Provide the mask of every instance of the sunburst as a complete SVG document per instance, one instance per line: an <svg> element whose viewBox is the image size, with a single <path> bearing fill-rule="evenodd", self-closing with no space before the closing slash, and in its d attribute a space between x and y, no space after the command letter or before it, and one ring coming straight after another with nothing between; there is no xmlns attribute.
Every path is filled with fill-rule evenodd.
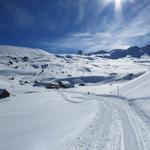
<svg viewBox="0 0 150 150"><path fill-rule="evenodd" d="M108 4L106 3L113 2L115 3L115 10L117 11L121 11L122 7L122 1L125 1L123 0L108 0L106 1L105 2L106 6Z"/></svg>
<svg viewBox="0 0 150 150"><path fill-rule="evenodd" d="M122 9L122 1L120 0L115 0L115 10L117 11L121 11Z"/></svg>
<svg viewBox="0 0 150 150"><path fill-rule="evenodd" d="M118 23L121 23L122 21L122 9L123 1L130 1L128 0L107 0L106 2L106 6L109 2L113 2L114 3L115 17L115 18Z"/></svg>

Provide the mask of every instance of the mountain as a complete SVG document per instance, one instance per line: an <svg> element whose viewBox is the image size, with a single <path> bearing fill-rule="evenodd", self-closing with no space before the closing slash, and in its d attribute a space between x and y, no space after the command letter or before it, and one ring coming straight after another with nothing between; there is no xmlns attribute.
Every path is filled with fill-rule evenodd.
<svg viewBox="0 0 150 150"><path fill-rule="evenodd" d="M23 47L14 46L0 45L0 56L9 56L22 57L26 56L29 57L41 57L46 56L51 54L45 51L40 49L36 49Z"/></svg>
<svg viewBox="0 0 150 150"><path fill-rule="evenodd" d="M150 45L146 45L148 46L140 47L136 46L128 48L129 49L116 49L109 52L107 51L102 50L97 52L92 53L88 53L88 55L98 55L100 57L112 59L116 59L123 58L129 56L135 58L139 58L144 55L146 55L150 56Z"/></svg>
<svg viewBox="0 0 150 150"><path fill-rule="evenodd" d="M146 62L148 58L145 58L143 63L143 59L135 60L130 59L132 58L126 58L121 60L117 60L112 63L112 60L104 59L100 57L91 56L66 54L60 55L54 55L39 49L34 49L21 47L7 46L0 46L0 78L4 79L0 83L0 87L6 87L4 81L6 81L6 85L10 83L10 79L20 84L20 82L31 82L31 84L38 80L43 84L51 82L51 80L63 81L67 81L73 84L77 85L83 83L85 84L102 82L101 83L115 82L132 80L147 71ZM127 60L129 65L128 70L126 66L126 62ZM140 65L142 62L143 66Z"/></svg>
<svg viewBox="0 0 150 150"><path fill-rule="evenodd" d="M105 50L100 50L100 51L89 53L87 54L89 55L91 55L96 54L94 55L99 54L105 54L109 53Z"/></svg>

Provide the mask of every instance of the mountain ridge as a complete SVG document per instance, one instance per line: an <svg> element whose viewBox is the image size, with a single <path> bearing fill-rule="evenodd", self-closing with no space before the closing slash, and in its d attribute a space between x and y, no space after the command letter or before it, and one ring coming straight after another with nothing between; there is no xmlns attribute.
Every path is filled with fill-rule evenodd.
<svg viewBox="0 0 150 150"><path fill-rule="evenodd" d="M136 58L140 58L141 56L146 55L150 56L150 45L145 45L147 46L141 47L136 46L130 47L127 49L116 49L112 50L109 52L105 50L101 50L93 53L88 53L85 55L98 55L100 57L112 59L116 59L123 58L129 56Z"/></svg>
<svg viewBox="0 0 150 150"><path fill-rule="evenodd" d="M0 56L9 56L22 57L26 56L29 57L39 57L44 56L51 55L50 53L45 51L45 50L35 48L34 50L34 48L30 48L17 46L4 45L0 45Z"/></svg>
<svg viewBox="0 0 150 150"><path fill-rule="evenodd" d="M105 50L101 50L96 52L84 53L81 50L79 51L81 52L76 54L79 55L86 55L88 56L95 55L102 58L115 59L124 58L128 56L131 57L136 58L140 58L145 55L150 56L150 45L145 45L147 46L140 47L136 46L130 47L127 49L116 49L109 51ZM56 55L56 54L51 53L45 50L40 49L36 48L32 48L16 46L6 45L0 45L0 56L11 56L22 57L26 56L29 57L36 57ZM82 54L81 53L82 52Z"/></svg>

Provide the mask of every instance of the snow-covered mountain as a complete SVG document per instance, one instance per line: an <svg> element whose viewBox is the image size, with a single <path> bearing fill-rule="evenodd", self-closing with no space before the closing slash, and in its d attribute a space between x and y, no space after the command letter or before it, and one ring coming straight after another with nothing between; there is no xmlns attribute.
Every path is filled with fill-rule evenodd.
<svg viewBox="0 0 150 150"><path fill-rule="evenodd" d="M127 57L120 59L111 59L98 57L94 55L89 56L81 55L55 55L41 50L7 46L0 46L0 89L5 89L10 93L10 97L0 99L0 150L61 150L115 150L149 150L150 148L150 90L150 61L148 56L137 58ZM59 82L60 81L66 81L76 85L72 88L66 89L62 88L58 89L48 89L44 87L45 83ZM41 86L34 86L36 82Z"/></svg>
<svg viewBox="0 0 150 150"><path fill-rule="evenodd" d="M39 49L35 49L23 47L11 46L4 45L0 45L0 56L8 56L23 57L25 56L30 57L40 57L49 55L49 53L43 50Z"/></svg>
<svg viewBox="0 0 150 150"><path fill-rule="evenodd" d="M67 55L57 55L51 54L42 50L36 49L31 49L19 47L4 46L0 46L0 76L7 80L9 78L13 77L15 81L19 82L21 80L25 81L34 82L35 80L39 80L43 82L48 82L53 79L62 80L66 80L72 83L87 83L106 82L104 83L123 80L130 80L135 78L139 76L148 70L149 66L146 67L147 62L142 62L143 59L135 59L127 58L115 60L105 59L107 58L101 58L93 56ZM144 58L144 60L148 60L150 58ZM126 61L128 61L128 66L126 66ZM25 55L27 58L24 60Z"/></svg>
<svg viewBox="0 0 150 150"><path fill-rule="evenodd" d="M139 58L145 55L150 56L150 45L146 45L148 46L140 47L136 46L128 48L129 49L116 49L111 51L107 51L103 50L96 52L87 54L90 55L96 55L100 57L112 59L116 59L123 58L129 56L135 58Z"/></svg>

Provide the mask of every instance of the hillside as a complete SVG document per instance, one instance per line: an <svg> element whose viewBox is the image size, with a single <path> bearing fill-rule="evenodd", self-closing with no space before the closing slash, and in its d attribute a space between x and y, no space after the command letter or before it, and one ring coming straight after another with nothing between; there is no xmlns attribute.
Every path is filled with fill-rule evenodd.
<svg viewBox="0 0 150 150"><path fill-rule="evenodd" d="M0 60L0 89L5 89L10 93L9 97L0 99L0 150L61 150L135 150L150 150L150 96L149 92L150 86L150 64L149 57L113 59L101 58L96 56L64 55L55 55L39 50L24 48L15 48L10 46L5 49L0 49L1 53ZM70 88L47 88L47 84L49 85L58 83L68 82L75 85ZM24 56L30 57L27 59L23 59Z"/></svg>
<svg viewBox="0 0 150 150"><path fill-rule="evenodd" d="M136 46L130 47L127 49L117 49L109 51L102 50L97 52L86 54L89 55L95 55L103 58L116 59L128 57L136 58L140 58L145 55L150 56L150 45L146 45L148 46L140 47Z"/></svg>
<svg viewBox="0 0 150 150"><path fill-rule="evenodd" d="M25 56L30 57L40 57L49 55L49 53L43 50L37 49L28 48L22 47L12 46L0 45L0 56L8 56L23 57Z"/></svg>
<svg viewBox="0 0 150 150"><path fill-rule="evenodd" d="M121 95L128 95L128 97L141 98L139 97L143 98L141 97L148 97L146 98L150 97L150 91L149 93L150 83L150 72L147 73L136 79L132 81L130 81L132 82L121 89Z"/></svg>

